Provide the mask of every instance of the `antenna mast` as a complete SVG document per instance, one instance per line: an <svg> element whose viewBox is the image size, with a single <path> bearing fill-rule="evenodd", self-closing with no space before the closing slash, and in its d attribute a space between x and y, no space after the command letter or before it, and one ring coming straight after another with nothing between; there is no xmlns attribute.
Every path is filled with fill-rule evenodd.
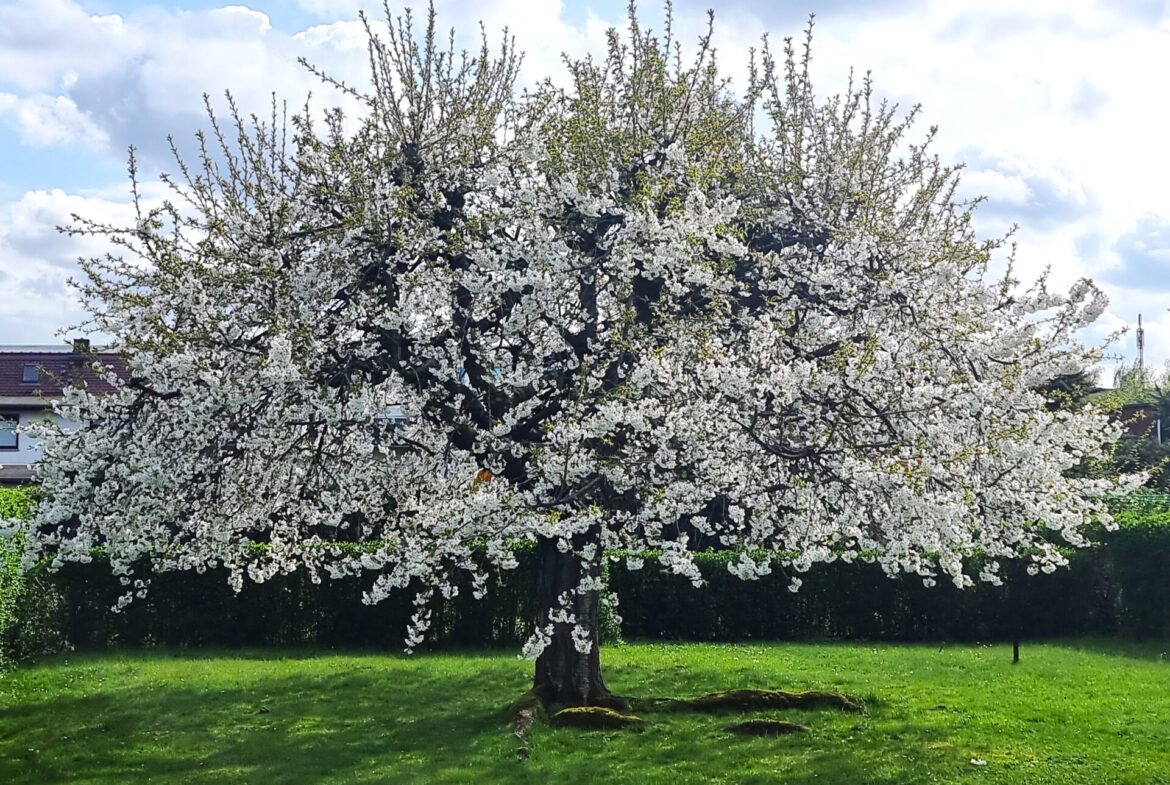
<svg viewBox="0 0 1170 785"><path fill-rule="evenodd" d="M1144 356L1145 340L1144 329L1142 325L1142 317L1140 313L1138 316L1138 323L1136 331L1137 357L1137 362L1136 367L1139 373L1144 369Z"/></svg>

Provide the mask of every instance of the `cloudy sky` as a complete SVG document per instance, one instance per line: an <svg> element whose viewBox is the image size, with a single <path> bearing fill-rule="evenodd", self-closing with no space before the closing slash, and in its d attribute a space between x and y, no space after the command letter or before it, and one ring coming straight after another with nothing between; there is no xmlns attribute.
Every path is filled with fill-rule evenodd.
<svg viewBox="0 0 1170 785"><path fill-rule="evenodd" d="M842 89L850 69L872 72L879 93L904 105L923 104L923 126L940 126L937 150L944 158L966 164L965 190L989 197L979 214L979 229L990 237L1018 224L1018 270L1030 277L1049 267L1054 284L1066 287L1081 276L1091 277L1110 294L1111 307L1088 338L1096 339L1145 315L1148 362L1170 361L1170 111L1163 81L1170 72L1170 0L702 0L675 0L676 26L691 38L701 30L706 6L715 4L718 45L726 68L742 73L747 50L765 30L775 39L797 34L815 11L814 82L825 93ZM55 230L74 213L116 221L127 212L126 149L136 146L146 181L173 167L167 153L167 134L185 146L204 121L201 96L231 90L246 110L265 108L273 93L297 107L311 89L319 102L336 100L296 62L301 55L347 81L361 81L365 72L364 34L355 19L362 6L381 14L381 0L256 0L231 6L214 0L0 0L0 344L53 343L58 331L83 319L65 282L76 271L75 257L101 252L95 243L64 237ZM576 55L600 49L607 28L624 22L625 0L436 0L440 24L474 34L481 19L492 36L507 25L526 54L522 78L528 83L559 72L561 51ZM653 27L662 15L657 2L643 4ZM1132 357L1132 333L1116 347Z"/></svg>

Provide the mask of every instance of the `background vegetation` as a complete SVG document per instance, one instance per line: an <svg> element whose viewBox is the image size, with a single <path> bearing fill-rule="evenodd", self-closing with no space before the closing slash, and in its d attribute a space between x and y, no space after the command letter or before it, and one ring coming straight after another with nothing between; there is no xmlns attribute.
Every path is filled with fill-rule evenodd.
<svg viewBox="0 0 1170 785"><path fill-rule="evenodd" d="M0 536L0 669L6 664L12 646L4 644L17 621L18 607L25 587L25 577L21 569L21 538ZM29 488L10 488L0 487L0 521L7 519L26 519L31 515L35 501L35 492Z"/></svg>
<svg viewBox="0 0 1170 785"><path fill-rule="evenodd" d="M1165 496L1145 494L1118 501L1119 531L1101 534L1100 546L1071 553L1071 568L1048 575L1027 576L1023 563L1007 566L1004 588L982 584L962 592L947 583L927 589L919 578L888 579L875 565L835 563L813 567L798 594L787 591L788 577L778 571L755 582L742 582L727 571L728 552L704 552L696 555L709 585L696 591L685 579L665 572L650 558L641 570L631 571L621 562L609 565L609 582L620 598L620 635L627 639L714 641L795 640L978 641L1117 634L1134 638L1170 637L1170 517ZM305 574L282 575L262 585L248 584L235 596L222 572L180 572L153 576L149 593L119 613L112 609L123 590L99 551L89 565L69 564L56 574L40 568L23 578L11 570L5 583L10 610L2 644L13 658L25 659L54 652L133 646L315 646L400 650L414 594L407 590L373 607L360 602L367 581L350 579L313 584ZM453 600L435 600L436 623L430 648L517 647L531 630L535 560L530 550L519 549L519 568L494 576L486 599L474 601L468 586Z"/></svg>

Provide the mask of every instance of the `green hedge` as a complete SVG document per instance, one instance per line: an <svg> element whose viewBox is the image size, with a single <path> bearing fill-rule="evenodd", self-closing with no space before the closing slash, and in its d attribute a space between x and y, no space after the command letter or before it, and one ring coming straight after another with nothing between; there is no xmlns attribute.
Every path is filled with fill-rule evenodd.
<svg viewBox="0 0 1170 785"><path fill-rule="evenodd" d="M1134 637L1149 637L1170 638L1170 511L1160 511L1117 515L1121 529L1109 536L1108 547L1100 549L1100 570L1110 577L1111 599L1116 611L1119 631Z"/></svg>
<svg viewBox="0 0 1170 785"><path fill-rule="evenodd" d="M98 649L114 646L290 646L310 644L338 647L365 647L401 649L407 623L414 612L413 592L401 592L374 606L363 605L361 598L370 581L359 579L326 580L315 585L304 572L278 576L262 584L246 583L238 595L230 589L223 570L170 572L152 575L149 593L119 612L112 609L125 590L99 552L89 564L68 563L55 572L37 568L25 578L30 589L21 594L16 623L0 643L19 659L60 651ZM469 647L513 645L529 633L524 628L532 616L531 593L523 583L493 576L491 596L485 602L474 601L469 581L454 599L435 601L435 645ZM516 574L534 575L530 556L519 552L522 564Z"/></svg>
<svg viewBox="0 0 1170 785"><path fill-rule="evenodd" d="M875 565L838 563L818 566L805 575L799 593L788 592L788 578L778 572L755 582L741 582L727 571L728 552L695 554L709 585L699 590L648 560L642 570L630 571L622 561L608 566L608 581L620 597L621 635L629 639L723 640L766 639L977 640L1106 634L1134 637L1170 637L1170 515L1164 498L1121 500L1115 508L1120 530L1103 535L1101 546L1073 553L1071 568L1048 575L1028 576L1019 564L1005 568L1006 587L981 586L961 591L946 583L927 589L918 578L887 579ZM154 576L149 594L120 613L112 610L123 589L100 555L89 565L69 564L56 573L40 570L21 576L17 541L0 539L0 662L8 655L24 658L48 652L116 646L284 646L301 644L401 649L405 626L414 610L409 590L371 607L360 602L369 581L359 578L313 584L305 574L283 575L262 585L246 584L239 596L232 592L222 571L169 573ZM453 600L435 600L432 646L515 646L527 636L533 614L534 557L531 549L520 549L518 569L492 577L489 596L476 602L467 586ZM0 517L26 517L35 501L32 490L0 488Z"/></svg>
<svg viewBox="0 0 1170 785"><path fill-rule="evenodd" d="M25 589L25 578L21 570L21 541L19 537L0 536L0 667L4 667L8 647L2 645L12 628L17 624L21 597ZM35 503L35 493L32 489L20 487L0 487L0 520L9 519L26 520L32 513Z"/></svg>
<svg viewBox="0 0 1170 785"><path fill-rule="evenodd" d="M731 640L757 639L978 640L1112 634L1140 637L1170 637L1170 512L1123 518L1124 528L1107 536L1104 545L1074 554L1070 568L1050 575L1028 576L1017 564L1007 568L1005 587L980 586L960 592L948 583L926 589L918 578L888 579L874 565L834 563L810 570L799 593L787 591L788 579L778 573L745 584L725 569L730 553L699 553L697 559L710 584L700 590L649 562L639 571L630 571L621 563L610 565L609 581L621 598L622 634L627 639ZM303 574L283 576L233 595L222 573L170 573L154 576L150 593L119 613L110 610L123 590L100 558L88 565L69 564L57 573L32 572L18 601L17 622L7 632L5 645L15 656L28 657L45 652L118 646L285 646L303 644L400 650L405 626L413 610L409 591L371 607L360 603L366 580L348 579L314 584ZM436 600L433 647L515 646L528 634L535 570L531 550L519 551L520 567L492 580L489 597L477 602L466 589L451 601Z"/></svg>

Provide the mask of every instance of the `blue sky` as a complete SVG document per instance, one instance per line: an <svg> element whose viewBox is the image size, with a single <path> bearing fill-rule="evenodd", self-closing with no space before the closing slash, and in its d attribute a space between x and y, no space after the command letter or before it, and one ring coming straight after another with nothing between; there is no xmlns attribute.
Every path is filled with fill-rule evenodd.
<svg viewBox="0 0 1170 785"><path fill-rule="evenodd" d="M693 40L705 23L705 7L715 5L718 49L729 72L743 73L747 49L767 30L774 39L799 34L810 12L817 13L813 80L824 93L841 89L851 67L872 72L879 94L905 104L922 103L922 127L940 125L937 150L945 159L966 164L965 192L989 197L979 214L979 229L990 236L1018 224L1018 271L1031 277L1048 267L1054 285L1066 287L1082 276L1092 277L1111 295L1111 308L1087 337L1097 339L1144 316L1149 357L1157 364L1170 358L1170 159L1165 142L1170 116L1162 81L1170 70L1170 0L784 0L676 0L676 28ZM55 342L55 332L84 318L65 282L76 271L75 257L103 251L99 243L60 236L54 229L74 212L117 222L126 212L125 153L131 143L140 149L148 192L159 171L167 169L166 135L185 143L203 123L200 96L231 89L246 109L263 109L273 92L296 107L310 89L324 101L333 100L295 61L302 55L351 82L364 77L364 40L355 19L363 6L380 18L380 0L246 0L232 4L211 0L0 0L0 344ZM623 22L624 1L522 2L511 0L436 0L440 24L476 35L479 19L493 35L507 25L526 54L523 81L558 75L562 50L578 56L601 48L607 27ZM644 3L651 25L661 18L660 3Z"/></svg>

